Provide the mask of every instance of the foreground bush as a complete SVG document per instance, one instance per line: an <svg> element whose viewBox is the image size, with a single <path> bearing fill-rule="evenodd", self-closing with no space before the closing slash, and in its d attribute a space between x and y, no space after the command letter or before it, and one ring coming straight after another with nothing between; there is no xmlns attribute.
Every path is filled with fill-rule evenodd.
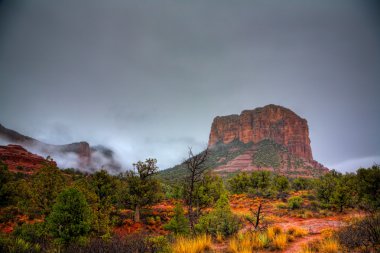
<svg viewBox="0 0 380 253"><path fill-rule="evenodd" d="M38 244L34 244L26 241L20 238L9 238L1 237L0 240L0 252L5 253L36 253L43 252L40 245Z"/></svg>
<svg viewBox="0 0 380 253"><path fill-rule="evenodd" d="M151 253L160 252L162 253L171 252L169 249L169 245L165 237L161 236L155 237L149 237L145 234L140 233L128 236L125 238L113 237L108 240L104 240L100 238L93 238L88 242L84 244L74 243L68 245L64 251L66 253L78 253L82 252L89 253L112 252L125 253Z"/></svg>
<svg viewBox="0 0 380 253"><path fill-rule="evenodd" d="M355 250L357 251L368 252L372 249L375 253L378 249L380 252L380 212L369 216L348 226L339 231L337 235L340 242L344 247L351 251Z"/></svg>

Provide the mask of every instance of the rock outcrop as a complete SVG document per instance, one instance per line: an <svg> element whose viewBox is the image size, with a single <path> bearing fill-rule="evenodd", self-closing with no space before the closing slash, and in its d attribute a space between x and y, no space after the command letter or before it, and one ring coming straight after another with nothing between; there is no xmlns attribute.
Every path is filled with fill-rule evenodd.
<svg viewBox="0 0 380 253"><path fill-rule="evenodd" d="M310 143L308 125L306 120L300 117L290 110L280 106L272 105L268 105L261 108L257 108L253 110L245 110L239 115L235 115L216 117L212 124L208 146L212 147L219 143L227 144L237 140L243 143L258 143L263 140L268 139L272 140L279 144L284 145L291 153L311 161L313 158Z"/></svg>
<svg viewBox="0 0 380 253"><path fill-rule="evenodd" d="M115 160L113 151L105 147L99 146L91 147L88 143L83 141L64 145L55 145L44 143L36 139L21 134L13 130L6 128L0 124L0 141L4 144L14 144L19 145L35 153L44 157L49 156L53 158L57 162L59 167L71 167L88 171L92 171L103 167L110 170L111 172L115 172L119 171L121 167L120 163Z"/></svg>
<svg viewBox="0 0 380 253"><path fill-rule="evenodd" d="M6 146L0 146L0 160L8 166L9 171L14 172L19 172L29 174L35 173L40 169L47 164L53 166L57 166L55 162L50 160L46 160L46 159L38 155L32 153L28 151L20 145L8 145Z"/></svg>

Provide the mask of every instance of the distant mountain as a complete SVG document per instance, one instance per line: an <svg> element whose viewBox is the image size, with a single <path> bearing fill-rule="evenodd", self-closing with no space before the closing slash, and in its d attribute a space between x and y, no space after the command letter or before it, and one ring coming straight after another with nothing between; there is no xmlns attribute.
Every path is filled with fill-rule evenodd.
<svg viewBox="0 0 380 253"><path fill-rule="evenodd" d="M275 105L267 105L267 106L250 110L243 111L240 115L218 116L213 121L209 138L208 147L210 153L207 164L209 169L223 176L227 176L240 171L247 171L268 170L276 173L293 177L316 177L328 172L328 169L313 159L310 143L308 125L306 120L300 117L289 109ZM162 178L179 177L186 172L183 164L181 164L161 172Z"/></svg>
<svg viewBox="0 0 380 253"><path fill-rule="evenodd" d="M47 144L28 136L26 136L15 131L7 128L0 124L0 140L2 144L17 144L41 156L50 156L56 161L59 167L66 168L73 168L90 171L103 167L108 170L116 172L120 170L121 166L114 157L114 154L112 150L103 146L97 146L91 147L88 143L83 141L64 145L57 145ZM0 160L1 158L1 152L0 154Z"/></svg>

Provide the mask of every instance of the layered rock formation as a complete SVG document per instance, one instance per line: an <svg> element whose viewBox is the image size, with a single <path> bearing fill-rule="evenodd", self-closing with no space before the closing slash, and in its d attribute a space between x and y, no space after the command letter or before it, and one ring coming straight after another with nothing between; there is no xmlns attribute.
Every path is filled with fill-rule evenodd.
<svg viewBox="0 0 380 253"><path fill-rule="evenodd" d="M35 173L45 165L47 164L52 166L56 166L56 162L48 160L38 155L32 153L28 151L20 145L8 145L6 146L0 146L0 159L3 163L7 165L9 170L13 172L19 172L29 174Z"/></svg>
<svg viewBox="0 0 380 253"><path fill-rule="evenodd" d="M253 110L245 110L239 115L235 115L216 117L212 123L208 146L212 147L220 143L227 144L237 140L243 143L258 143L265 139L269 139L283 145L292 153L308 160L313 160L310 143L308 125L306 120L300 117L290 110L280 106L272 105L268 105L261 108L257 108Z"/></svg>

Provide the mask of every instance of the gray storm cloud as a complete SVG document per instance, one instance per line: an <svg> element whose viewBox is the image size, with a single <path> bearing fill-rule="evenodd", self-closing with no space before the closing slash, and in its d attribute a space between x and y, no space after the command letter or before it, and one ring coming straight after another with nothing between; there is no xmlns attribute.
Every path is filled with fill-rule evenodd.
<svg viewBox="0 0 380 253"><path fill-rule="evenodd" d="M92 144L110 146L126 168L136 161L151 157L158 158L159 168L164 169L182 161L189 145L197 152L206 146L212 120L216 115L228 115L272 103L287 107L308 120L314 158L325 165L343 164L339 170L351 170L351 165L344 162L370 158L363 166L371 166L380 157L380 101L377 96L380 92L380 9L377 1L355 0L319 1L281 0L245 1L166 1L34 0L2 0L0 6L0 123L47 143L62 144L84 140Z"/></svg>

